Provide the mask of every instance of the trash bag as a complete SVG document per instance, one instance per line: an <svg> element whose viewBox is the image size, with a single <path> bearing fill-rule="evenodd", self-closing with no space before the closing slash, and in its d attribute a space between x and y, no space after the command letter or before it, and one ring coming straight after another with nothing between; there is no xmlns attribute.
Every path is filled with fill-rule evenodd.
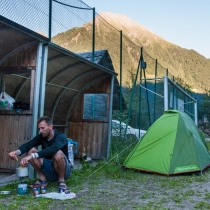
<svg viewBox="0 0 210 210"><path fill-rule="evenodd" d="M13 108L13 104L15 101L14 99L5 92L2 92L0 95L0 110L12 110Z"/></svg>
<svg viewBox="0 0 210 210"><path fill-rule="evenodd" d="M30 104L26 102L20 101L18 102L14 102L13 104L14 108L13 106L14 109L23 110L29 110L30 108Z"/></svg>

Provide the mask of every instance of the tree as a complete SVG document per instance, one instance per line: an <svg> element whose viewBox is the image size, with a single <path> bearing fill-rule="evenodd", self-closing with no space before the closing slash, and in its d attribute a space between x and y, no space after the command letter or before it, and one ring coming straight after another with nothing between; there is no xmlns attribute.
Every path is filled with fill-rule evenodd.
<svg viewBox="0 0 210 210"><path fill-rule="evenodd" d="M210 95L208 94L206 94L203 98L203 100L198 109L199 123L198 127L200 131L201 130L204 133L206 137L210 137L210 126L209 122L210 118Z"/></svg>

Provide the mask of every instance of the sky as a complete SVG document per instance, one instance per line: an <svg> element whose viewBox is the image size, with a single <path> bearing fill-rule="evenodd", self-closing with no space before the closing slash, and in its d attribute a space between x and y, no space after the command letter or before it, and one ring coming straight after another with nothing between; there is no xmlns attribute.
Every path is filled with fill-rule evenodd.
<svg viewBox="0 0 210 210"><path fill-rule="evenodd" d="M163 38L164 39L183 48L196 50L200 54L210 59L210 0L143 0L84 0L82 1L91 7L95 7L96 13L105 12L109 12L119 14L123 14L131 19L132 19Z"/></svg>

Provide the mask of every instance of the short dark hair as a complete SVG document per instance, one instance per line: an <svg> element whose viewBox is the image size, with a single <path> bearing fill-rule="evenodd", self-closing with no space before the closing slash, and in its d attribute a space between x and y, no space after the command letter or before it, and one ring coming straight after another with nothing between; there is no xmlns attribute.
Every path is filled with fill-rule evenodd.
<svg viewBox="0 0 210 210"><path fill-rule="evenodd" d="M51 118L46 116L43 116L39 118L37 122L37 124L42 123L40 122L44 121L49 125L53 124L52 121L52 119Z"/></svg>

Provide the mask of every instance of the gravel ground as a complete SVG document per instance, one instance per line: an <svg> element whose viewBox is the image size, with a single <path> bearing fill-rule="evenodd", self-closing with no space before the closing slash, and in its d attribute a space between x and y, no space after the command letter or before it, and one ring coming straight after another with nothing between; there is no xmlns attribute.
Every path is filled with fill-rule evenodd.
<svg viewBox="0 0 210 210"><path fill-rule="evenodd" d="M180 209L184 210L195 209L210 209L210 196L209 177L202 178L194 177L184 177L184 179L180 181L180 177L162 177L154 175L147 175L144 180L140 179L134 180L126 180L122 179L116 180L105 180L101 183L96 186L94 190L90 190L90 184L84 184L84 189L80 190L77 194L77 199L86 198L86 207L90 206L90 207L97 203L105 207L102 209L119 209L123 210L134 209ZM206 179L205 181L201 181L202 179Z"/></svg>
<svg viewBox="0 0 210 210"><path fill-rule="evenodd" d="M174 209L178 210L201 209L210 209L210 186L209 188L210 173L209 168L204 174L198 176L194 175L175 176L169 177L152 174L138 173L133 173L133 175L118 178L116 173L116 177L108 178L103 175L96 175L85 180L78 186L70 186L72 191L76 193L76 197L75 199L63 201L39 198L34 198L31 191L24 197L20 196L19 198L14 188L12 195L0 195L0 210L5 209L15 209L11 207L18 209L40 209L43 202L47 203L47 207L42 207L46 209L70 209L87 210L91 209L100 210L110 210L151 209ZM46 188L50 191L54 190L52 183ZM17 182L13 185L16 186Z"/></svg>

